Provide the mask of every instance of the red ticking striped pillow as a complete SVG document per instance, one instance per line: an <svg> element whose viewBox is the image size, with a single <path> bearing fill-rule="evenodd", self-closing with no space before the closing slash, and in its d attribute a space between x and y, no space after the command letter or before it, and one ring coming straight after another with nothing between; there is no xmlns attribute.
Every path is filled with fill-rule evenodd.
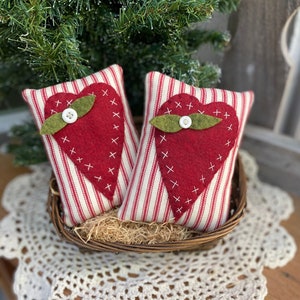
<svg viewBox="0 0 300 300"><path fill-rule="evenodd" d="M138 150L137 159L125 198L119 210L119 217L124 220L167 222L172 222L203 231L210 231L222 225L228 219L231 184L231 180L238 149L246 120L252 105L254 96L252 92L240 93L217 89L197 88L188 85L157 72L150 72L146 78L146 99L144 125L142 131L140 145Z"/></svg>
<svg viewBox="0 0 300 300"><path fill-rule="evenodd" d="M73 226L110 209L116 206L120 205L125 193L136 157L138 139L124 91L123 72L120 66L114 65L84 78L37 90L27 89L23 91L23 97L30 107L37 125L43 135L43 141L60 189L64 215L64 220L67 225Z"/></svg>

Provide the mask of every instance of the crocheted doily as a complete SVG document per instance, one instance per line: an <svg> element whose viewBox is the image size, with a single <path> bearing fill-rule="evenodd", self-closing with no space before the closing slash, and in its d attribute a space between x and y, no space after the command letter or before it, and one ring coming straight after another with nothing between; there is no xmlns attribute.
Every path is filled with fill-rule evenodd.
<svg viewBox="0 0 300 300"><path fill-rule="evenodd" d="M62 241L56 234L46 211L46 202L51 168L46 164L33 167L33 173L20 176L9 183L3 197L3 206L10 213L0 222L0 255L9 259L17 258L19 262L15 275L14 290L19 299L121 299L126 300L163 299L262 299L267 295L266 280L262 273L264 267L274 268L284 265L293 258L296 248L294 240L279 223L293 212L292 200L287 193L278 188L261 182L257 176L257 165L251 156L245 152L241 151L243 161L248 178L248 203L246 216L231 234L227 235L213 250L152 254L119 253L83 253L75 246Z"/></svg>

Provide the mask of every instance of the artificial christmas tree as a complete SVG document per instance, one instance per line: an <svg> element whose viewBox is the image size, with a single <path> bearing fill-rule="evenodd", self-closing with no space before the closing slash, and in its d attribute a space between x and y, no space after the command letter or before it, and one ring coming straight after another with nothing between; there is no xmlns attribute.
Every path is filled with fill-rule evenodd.
<svg viewBox="0 0 300 300"><path fill-rule="evenodd" d="M211 0L207 1L197 0L125 1L74 0L51 1L47 0L31 1L11 1L7 0L0 3L0 55L2 70L0 81L2 90L8 90L13 87L21 90L24 86L28 87L37 88L85 76L104 68L111 64L118 63L123 67L126 85L126 91L133 114L140 115L143 111L143 83L145 74L150 71L157 70L192 85L204 87L212 86L219 80L220 72L218 67L192 58L193 53L202 43L211 43L217 48L221 48L228 43L228 33L213 32L197 29L194 24L206 21L212 17L215 11L229 13L235 9L239 0ZM26 133L25 138L22 134L22 148L17 147L18 159L19 163L37 162L34 160L28 160L28 157L40 157L44 155L30 155L30 143L32 134ZM35 153L42 148L41 144L35 148ZM14 129L19 134L21 129Z"/></svg>

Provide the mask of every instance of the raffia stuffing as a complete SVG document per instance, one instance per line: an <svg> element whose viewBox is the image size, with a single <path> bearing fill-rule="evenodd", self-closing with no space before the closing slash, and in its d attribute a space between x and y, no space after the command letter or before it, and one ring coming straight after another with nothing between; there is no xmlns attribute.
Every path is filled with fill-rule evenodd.
<svg viewBox="0 0 300 300"><path fill-rule="evenodd" d="M88 220L73 229L74 231L84 243L91 241L89 240L107 242L117 242L127 244L153 244L165 242L169 242L183 240L192 237L196 232L182 226L169 223L158 223L152 222L152 223L128 221L122 221L117 218L117 209L114 209L99 216Z"/></svg>

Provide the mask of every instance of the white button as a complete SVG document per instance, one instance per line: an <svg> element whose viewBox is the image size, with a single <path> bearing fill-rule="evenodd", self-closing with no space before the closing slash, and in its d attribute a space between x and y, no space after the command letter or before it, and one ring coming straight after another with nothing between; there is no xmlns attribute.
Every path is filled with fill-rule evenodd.
<svg viewBox="0 0 300 300"><path fill-rule="evenodd" d="M179 121L179 123L180 127L185 129L189 128L192 124L192 121L190 117L188 116L182 116Z"/></svg>
<svg viewBox="0 0 300 300"><path fill-rule="evenodd" d="M78 119L78 115L76 111L75 110L71 108L69 108L65 109L62 113L62 118L65 122L71 124L69 123L74 123Z"/></svg>

